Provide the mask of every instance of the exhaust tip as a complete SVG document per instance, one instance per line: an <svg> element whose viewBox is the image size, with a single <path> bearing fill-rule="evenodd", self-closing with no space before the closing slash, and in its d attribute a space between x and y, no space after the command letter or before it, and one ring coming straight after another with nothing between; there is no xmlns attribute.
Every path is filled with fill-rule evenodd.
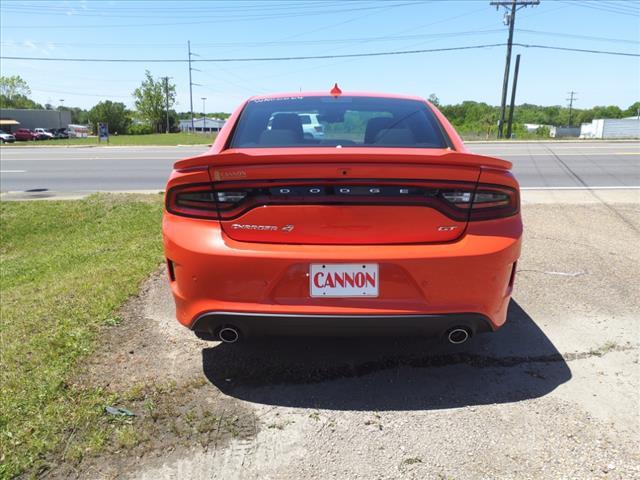
<svg viewBox="0 0 640 480"><path fill-rule="evenodd" d="M234 327L223 327L218 333L218 337L222 342L227 343L236 343L240 338L240 332Z"/></svg>
<svg viewBox="0 0 640 480"><path fill-rule="evenodd" d="M447 340L452 344L462 344L466 342L470 337L470 333L466 328L460 327L455 327L448 332L447 336Z"/></svg>

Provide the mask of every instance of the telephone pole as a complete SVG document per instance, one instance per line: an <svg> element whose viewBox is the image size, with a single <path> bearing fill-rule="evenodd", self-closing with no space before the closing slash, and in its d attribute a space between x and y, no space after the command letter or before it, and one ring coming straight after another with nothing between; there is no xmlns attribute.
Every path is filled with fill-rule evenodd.
<svg viewBox="0 0 640 480"><path fill-rule="evenodd" d="M190 46L190 41L188 41L188 54L189 76L189 80L190 102L191 125L192 134L195 132L194 125L193 100L192 91L193 82L192 81L192 73L191 58L192 56Z"/></svg>
<svg viewBox="0 0 640 480"><path fill-rule="evenodd" d="M507 138L511 138L512 134L513 117L514 113L515 103L517 84L519 72L520 59L521 55L517 53L516 57L516 61L514 71L514 76L512 86L511 103L510 101L509 114L507 128Z"/></svg>
<svg viewBox="0 0 640 480"><path fill-rule="evenodd" d="M578 92L571 91L567 93L571 96L570 97L566 99L569 103L569 115L568 126L571 127L572 125L572 118L573 102L577 100L576 96L574 95Z"/></svg>
<svg viewBox="0 0 640 480"><path fill-rule="evenodd" d="M203 133L205 133L206 127L206 115L205 102L207 98L205 97L201 97L203 104Z"/></svg>
<svg viewBox="0 0 640 480"><path fill-rule="evenodd" d="M489 5L496 6L496 10L503 6L507 11L504 17L505 24L509 26L509 31L505 67L502 90L500 114L498 126L498 138L502 138L504 125L507 93L508 89L510 66L516 12L520 9L529 6L534 6L539 4L540 0L502 0L500 1L491 1Z"/></svg>
<svg viewBox="0 0 640 480"><path fill-rule="evenodd" d="M202 85L192 82L192 71L200 72L201 71L191 66L192 62L192 56L200 56L190 51L190 41L188 41L188 54L189 76L189 82L190 102L191 124L191 132L195 134L195 126L193 104L193 95L192 88L195 84L195 86L202 86Z"/></svg>
<svg viewBox="0 0 640 480"><path fill-rule="evenodd" d="M64 100L65 99L59 99L60 104L58 108L59 116L59 128L62 128L61 114L61 110L63 106Z"/></svg>
<svg viewBox="0 0 640 480"><path fill-rule="evenodd" d="M165 94L166 117L166 133L169 133L170 129L169 120L169 79L171 77L164 76L166 77L161 77L163 78Z"/></svg>

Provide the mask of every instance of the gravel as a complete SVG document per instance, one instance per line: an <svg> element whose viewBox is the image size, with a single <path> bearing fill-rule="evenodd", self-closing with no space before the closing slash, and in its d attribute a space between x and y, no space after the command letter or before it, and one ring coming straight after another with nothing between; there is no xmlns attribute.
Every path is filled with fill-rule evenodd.
<svg viewBox="0 0 640 480"><path fill-rule="evenodd" d="M229 397L254 413L259 426L256 436L233 440L221 448L195 447L178 451L162 461L147 462L143 458L118 477L145 479L358 479L621 479L640 478L639 430L640 422L640 375L638 367L639 242L640 210L634 196L618 196L615 202L575 200L562 204L562 192L553 192L554 204L537 194L523 202L526 237L508 324L499 332L476 337L462 350L417 339L267 340L232 346L192 341L172 333L160 347L171 372L205 376L211 395ZM164 282L154 282L141 299L148 302L147 316L156 318L157 331L173 333L170 306L157 300L169 293Z"/></svg>

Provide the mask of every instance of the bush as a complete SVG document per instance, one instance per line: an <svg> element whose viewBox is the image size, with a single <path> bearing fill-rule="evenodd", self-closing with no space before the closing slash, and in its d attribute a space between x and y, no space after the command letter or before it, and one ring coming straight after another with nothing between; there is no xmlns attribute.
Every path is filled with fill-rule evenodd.
<svg viewBox="0 0 640 480"><path fill-rule="evenodd" d="M145 124L134 124L129 127L128 132L129 134L134 135L141 135L150 134L154 133L152 126Z"/></svg>
<svg viewBox="0 0 640 480"><path fill-rule="evenodd" d="M550 131L549 127L545 126L541 126L536 129L535 133L538 137L549 138L550 136Z"/></svg>

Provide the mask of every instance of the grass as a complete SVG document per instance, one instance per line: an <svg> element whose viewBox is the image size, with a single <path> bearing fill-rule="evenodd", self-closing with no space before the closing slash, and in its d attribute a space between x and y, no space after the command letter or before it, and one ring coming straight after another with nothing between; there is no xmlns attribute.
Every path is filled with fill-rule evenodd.
<svg viewBox="0 0 640 480"><path fill-rule="evenodd" d="M69 383L79 360L92 351L99 327L114 322L119 306L130 296L136 293L139 285L162 261L160 229L161 196L106 195L102 194L78 201L0 202L0 388L0 478L10 478L25 472L33 474L45 466L44 459L54 451L63 457L73 451L79 456L84 451L100 448L107 440L105 433L92 427L103 414L105 405L116 400L99 389L86 389ZM130 426L125 424L117 434L122 447L138 441Z"/></svg>
<svg viewBox="0 0 640 480"><path fill-rule="evenodd" d="M211 144L217 134L195 134L182 132L180 133L137 135L127 135L111 136L108 143L104 142L98 142L98 137L49 140L31 142L23 141L10 144L3 144L3 148L8 148L30 146L64 146L75 145L94 146L99 145L103 146L107 145L112 146L134 146L155 145L166 146Z"/></svg>

